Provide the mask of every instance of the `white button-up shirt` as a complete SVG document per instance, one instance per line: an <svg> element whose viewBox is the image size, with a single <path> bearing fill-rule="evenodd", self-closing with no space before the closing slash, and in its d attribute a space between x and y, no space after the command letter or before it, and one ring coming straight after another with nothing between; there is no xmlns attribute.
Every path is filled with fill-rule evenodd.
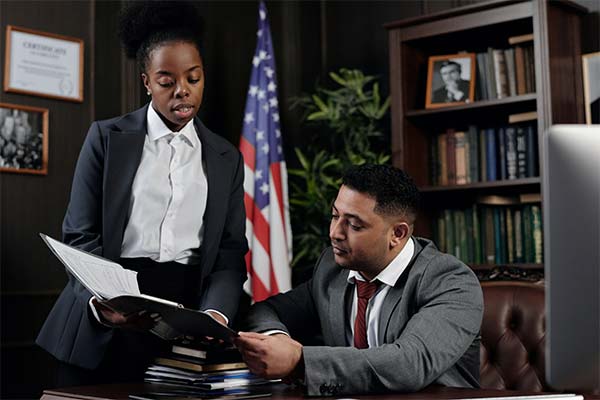
<svg viewBox="0 0 600 400"><path fill-rule="evenodd" d="M371 282L378 281L381 283L375 295L369 300L366 312L367 332L367 340L370 348L382 345L378 333L379 319L382 307L385 297L389 291L396 283L408 265L414 254L415 246L411 236L401 251ZM347 338L348 343L353 343L354 327L357 311L357 292L355 288L353 291L352 306L350 317L351 337ZM348 277L348 282L354 285L356 280L366 281L358 271L350 271Z"/></svg>
<svg viewBox="0 0 600 400"><path fill-rule="evenodd" d="M124 234L120 257L128 258L145 257L158 262L175 261L184 264L193 264L198 262L199 250L203 236L203 217L206 209L208 186L202 158L202 146L194 127L193 120L189 121L179 132L172 132L161 119L151 104L148 108L147 117L147 132L140 164L133 182L128 221Z"/></svg>

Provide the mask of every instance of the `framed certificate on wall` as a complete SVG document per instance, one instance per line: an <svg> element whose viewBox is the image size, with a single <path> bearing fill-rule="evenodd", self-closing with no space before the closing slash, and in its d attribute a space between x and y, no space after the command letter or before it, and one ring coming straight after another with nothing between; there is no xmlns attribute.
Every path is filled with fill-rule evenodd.
<svg viewBox="0 0 600 400"><path fill-rule="evenodd" d="M57 34L37 31L25 28L8 25L6 29L6 35L4 81L4 91L78 102L83 102L83 87L84 45L83 40Z"/></svg>

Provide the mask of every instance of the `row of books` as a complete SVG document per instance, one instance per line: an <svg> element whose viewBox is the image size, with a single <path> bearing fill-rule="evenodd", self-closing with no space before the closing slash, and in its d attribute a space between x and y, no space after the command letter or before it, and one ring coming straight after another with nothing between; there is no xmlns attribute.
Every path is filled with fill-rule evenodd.
<svg viewBox="0 0 600 400"><path fill-rule="evenodd" d="M271 382L253 375L242 360L239 352L233 347L196 347L179 345L173 345L170 354L155 358L154 362L145 371L144 382L150 384L153 389L145 394L146 398L156 398L172 396L206 398L220 398L224 396L235 398L250 398L270 395L267 388L262 388L258 386Z"/></svg>
<svg viewBox="0 0 600 400"><path fill-rule="evenodd" d="M531 124L510 125L502 127L479 128L474 125L469 126L467 131L456 131L450 128L445 132L432 137L430 148L430 181L433 186L455 185L502 180L512 180L538 176L539 166L537 145L537 134L535 126Z"/></svg>
<svg viewBox="0 0 600 400"><path fill-rule="evenodd" d="M439 248L443 251L454 255L467 264L502 264L525 263L543 263L543 246L542 219L539 194L528 194L513 198L496 196L486 196L479 199L477 204L465 209L446 209L441 211L437 218L434 228L434 239Z"/></svg>
<svg viewBox="0 0 600 400"><path fill-rule="evenodd" d="M488 48L486 52L476 53L477 66L476 77L476 100L498 99L535 92L535 64L533 48L533 33L509 38L509 42L512 46L504 49Z"/></svg>

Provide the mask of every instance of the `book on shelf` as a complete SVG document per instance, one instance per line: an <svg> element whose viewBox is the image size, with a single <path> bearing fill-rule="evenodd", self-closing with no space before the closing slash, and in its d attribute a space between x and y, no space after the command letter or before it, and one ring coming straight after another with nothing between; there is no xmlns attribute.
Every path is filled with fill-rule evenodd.
<svg viewBox="0 0 600 400"><path fill-rule="evenodd" d="M525 40L512 43L507 47L501 48L488 47L486 51L476 53L476 65L474 69L476 84L476 100L483 100L498 99L535 92L535 70L533 46L533 42Z"/></svg>
<svg viewBox="0 0 600 400"><path fill-rule="evenodd" d="M468 152L465 147L467 146L464 132L460 131L454 132L455 158L455 184L467 184L467 176Z"/></svg>
<svg viewBox="0 0 600 400"><path fill-rule="evenodd" d="M137 272L124 268L119 264L91 253L72 247L41 233L41 237L53 253L63 264L71 275L77 279L99 302L114 311L126 315L145 313L151 314L156 313L161 316L161 320L151 329L152 333L166 340L174 339L186 335L200 337L208 336L230 341L237 336L236 332L213 319L209 314L204 312L185 308L180 304L168 300L146 295L141 293L137 281Z"/></svg>
<svg viewBox="0 0 600 400"><path fill-rule="evenodd" d="M471 124L466 131L449 129L430 140L436 143L435 151L429 151L429 156L435 158L429 160L430 170L430 185L460 185L481 182L487 182L522 179L532 177L537 177L539 173L537 143L537 134L534 124L521 124L496 127L479 128Z"/></svg>
<svg viewBox="0 0 600 400"><path fill-rule="evenodd" d="M456 145L455 134L454 129L448 129L446 135L446 154L447 170L446 168L447 176L447 184L452 185L456 184Z"/></svg>
<svg viewBox="0 0 600 400"><path fill-rule="evenodd" d="M478 197L475 204L463 209L445 209L440 211L437 218L434 222L434 240L442 251L452 254L467 264L497 264L501 265L517 263L532 263L541 264L543 260L543 233L541 215L541 208L539 203L522 203L519 195L511 196L488 195Z"/></svg>
<svg viewBox="0 0 600 400"><path fill-rule="evenodd" d="M516 36L512 36L508 38L508 43L512 45L518 44L521 43L532 42L534 39L533 33L529 33L529 34L518 35Z"/></svg>
<svg viewBox="0 0 600 400"><path fill-rule="evenodd" d="M514 114L510 114L508 118L508 123L511 124L522 122L531 121L537 120L537 112L535 111L531 111L527 112Z"/></svg>
<svg viewBox="0 0 600 400"><path fill-rule="evenodd" d="M514 52L514 48L504 49L504 56L506 64L506 69L508 81L509 96L516 96L517 94L516 72Z"/></svg>

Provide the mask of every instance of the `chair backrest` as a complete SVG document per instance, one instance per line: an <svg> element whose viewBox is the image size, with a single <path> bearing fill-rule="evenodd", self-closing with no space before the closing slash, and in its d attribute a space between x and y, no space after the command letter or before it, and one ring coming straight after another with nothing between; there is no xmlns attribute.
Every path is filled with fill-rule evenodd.
<svg viewBox="0 0 600 400"><path fill-rule="evenodd" d="M482 283L485 310L481 329L480 380L482 388L513 390L539 391L550 390L545 380L545 319L544 286L532 283L508 281Z"/></svg>

